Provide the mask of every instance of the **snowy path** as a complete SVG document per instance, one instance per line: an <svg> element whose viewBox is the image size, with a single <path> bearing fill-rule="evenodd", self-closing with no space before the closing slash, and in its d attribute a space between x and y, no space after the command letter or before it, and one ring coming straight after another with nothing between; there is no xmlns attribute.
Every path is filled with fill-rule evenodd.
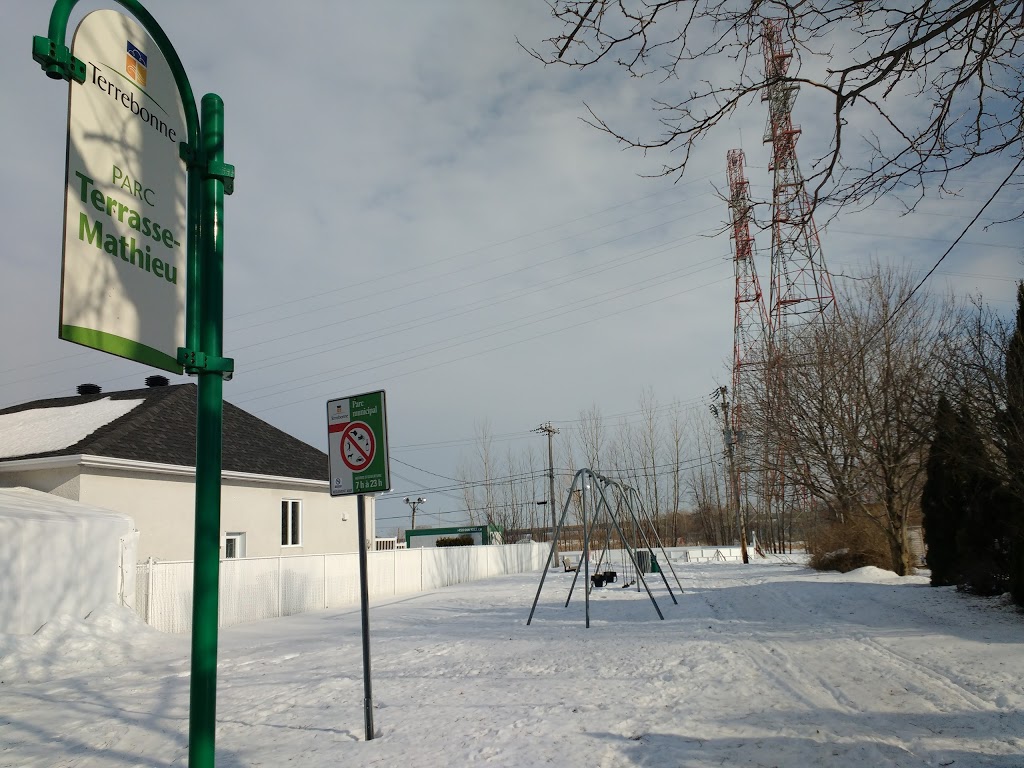
<svg viewBox="0 0 1024 768"><path fill-rule="evenodd" d="M1024 761L1024 618L999 601L985 601L926 586L926 580L869 569L845 575L821 574L793 565L677 565L686 592L674 606L662 588L655 592L667 620L659 621L645 595L613 586L593 592L591 629L584 629L579 589L568 609L562 608L571 575L552 571L532 626L524 626L538 576L508 577L380 603L372 612L376 741L362 742L362 681L358 610L331 611L229 628L220 635L218 765L224 767L369 765L408 768L486 765L609 768L658 768L846 766L860 768L935 766L1020 768ZM0 638L0 766L129 766L186 765L189 639L158 634L113 611L92 621L48 627L35 638Z"/></svg>

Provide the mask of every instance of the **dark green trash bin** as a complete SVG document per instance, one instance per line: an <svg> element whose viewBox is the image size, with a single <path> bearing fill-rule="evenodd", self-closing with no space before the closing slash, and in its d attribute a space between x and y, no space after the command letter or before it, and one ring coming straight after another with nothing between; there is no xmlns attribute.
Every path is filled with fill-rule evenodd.
<svg viewBox="0 0 1024 768"><path fill-rule="evenodd" d="M655 556L648 550L636 550L636 557L639 568L642 573L660 573L660 568Z"/></svg>

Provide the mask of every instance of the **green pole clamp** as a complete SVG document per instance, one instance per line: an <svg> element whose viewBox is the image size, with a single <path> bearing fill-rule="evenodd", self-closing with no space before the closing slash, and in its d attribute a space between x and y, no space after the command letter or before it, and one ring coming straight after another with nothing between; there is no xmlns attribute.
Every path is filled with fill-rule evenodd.
<svg viewBox="0 0 1024 768"><path fill-rule="evenodd" d="M199 351L180 346L177 350L177 363L182 366L188 374L197 374L201 372L214 373L220 373L225 381L229 381L233 378L234 366L234 360L230 358L213 356Z"/></svg>
<svg viewBox="0 0 1024 768"><path fill-rule="evenodd" d="M68 47L47 37L39 36L33 36L32 57L40 65L48 77L52 79L74 80L79 83L84 83L86 79L86 64L73 56Z"/></svg>
<svg viewBox="0 0 1024 768"><path fill-rule="evenodd" d="M213 161L208 161L202 175L204 179L214 179L219 180L223 183L225 195L231 195L234 190L235 169L233 165L221 162Z"/></svg>
<svg viewBox="0 0 1024 768"><path fill-rule="evenodd" d="M215 179L220 180L224 186L224 194L231 195L234 190L235 169L233 165L221 162L207 160L200 149L194 148L186 142L179 142L179 156L185 163L187 168L194 168L199 170L204 180Z"/></svg>

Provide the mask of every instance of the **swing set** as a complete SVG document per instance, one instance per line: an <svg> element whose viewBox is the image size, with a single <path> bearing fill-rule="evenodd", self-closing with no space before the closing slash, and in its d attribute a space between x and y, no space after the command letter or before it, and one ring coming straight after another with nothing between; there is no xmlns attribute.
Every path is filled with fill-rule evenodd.
<svg viewBox="0 0 1024 768"><path fill-rule="evenodd" d="M636 584L638 593L643 586L660 620L665 618L643 574L655 572L659 573L674 604L679 604L666 577L664 566L660 567L652 548L652 538L664 558L663 562L672 573L680 593L684 591L652 521L646 512L636 489L584 468L576 472L566 497L527 622L531 623L567 517L574 494L579 494L583 536L583 549L580 562L576 565L565 606L569 605L581 571L584 575L585 627L590 627L590 597L592 590L618 581L621 574L623 589ZM603 542L593 573L590 568L590 547L595 535L599 537L603 530ZM612 563L612 529L618 534L619 570L615 570ZM570 570L566 560L566 571Z"/></svg>

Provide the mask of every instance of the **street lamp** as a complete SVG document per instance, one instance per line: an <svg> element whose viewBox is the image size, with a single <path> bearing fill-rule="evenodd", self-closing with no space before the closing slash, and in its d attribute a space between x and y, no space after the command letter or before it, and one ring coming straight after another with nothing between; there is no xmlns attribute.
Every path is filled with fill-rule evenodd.
<svg viewBox="0 0 1024 768"><path fill-rule="evenodd" d="M415 500L410 497L405 497L404 502L411 507L412 513L410 529L415 530L415 517L418 506L426 502L426 497L417 497Z"/></svg>
<svg viewBox="0 0 1024 768"><path fill-rule="evenodd" d="M540 509L535 511L531 518L531 528L537 528L537 515L539 514L542 520L543 516L544 509ZM536 506L541 508L546 507L547 503L548 503L546 499L542 500L536 500L535 502Z"/></svg>

